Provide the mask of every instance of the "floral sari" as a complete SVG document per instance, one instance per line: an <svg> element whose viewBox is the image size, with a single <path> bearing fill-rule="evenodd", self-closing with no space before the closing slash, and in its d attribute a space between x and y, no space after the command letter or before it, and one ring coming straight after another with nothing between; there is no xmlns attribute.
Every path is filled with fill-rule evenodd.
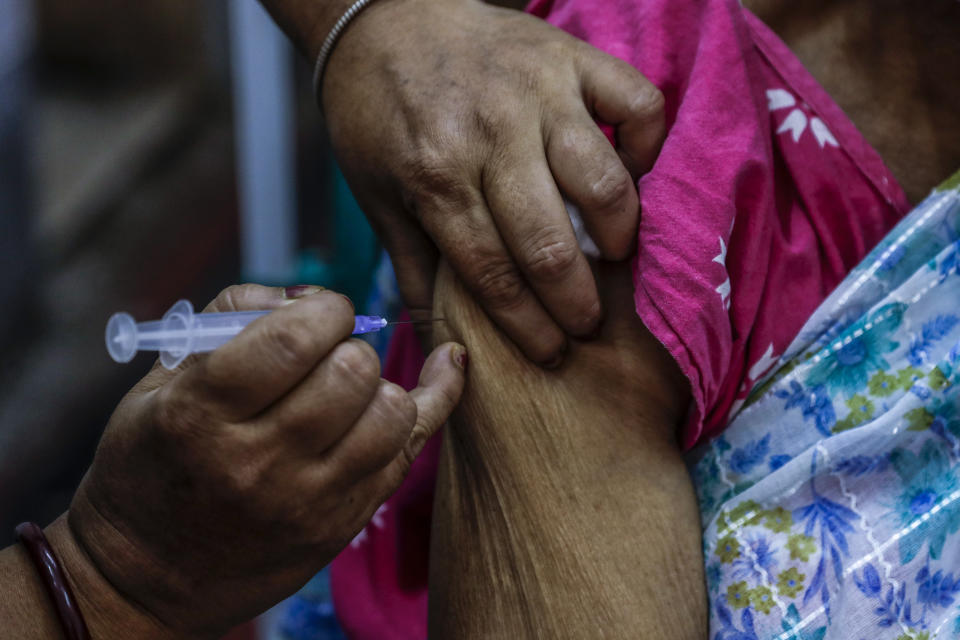
<svg viewBox="0 0 960 640"><path fill-rule="evenodd" d="M691 452L691 465L701 507L710 607L710 640L934 639L960 636L960 171L900 222L817 310L765 382L761 382L721 436Z"/></svg>

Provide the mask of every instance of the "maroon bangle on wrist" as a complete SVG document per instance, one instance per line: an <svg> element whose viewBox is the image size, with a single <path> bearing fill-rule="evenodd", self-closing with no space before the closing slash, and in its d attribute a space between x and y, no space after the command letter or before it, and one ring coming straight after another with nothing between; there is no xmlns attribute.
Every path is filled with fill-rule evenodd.
<svg viewBox="0 0 960 640"><path fill-rule="evenodd" d="M58 559L40 527L34 523L26 522L17 526L15 530L17 538L27 551L55 608L66 638L70 640L90 640L90 635L70 586L60 566Z"/></svg>

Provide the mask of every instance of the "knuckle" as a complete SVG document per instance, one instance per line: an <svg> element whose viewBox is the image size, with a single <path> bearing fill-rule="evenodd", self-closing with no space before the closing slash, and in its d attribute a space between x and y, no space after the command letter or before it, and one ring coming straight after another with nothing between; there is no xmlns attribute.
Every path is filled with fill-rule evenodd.
<svg viewBox="0 0 960 640"><path fill-rule="evenodd" d="M232 395L238 387L236 363L230 358L224 357L222 353L215 351L196 365L202 373L202 379L204 383L204 390L208 393L214 393L218 400Z"/></svg>
<svg viewBox="0 0 960 640"><path fill-rule="evenodd" d="M512 124L514 120L514 116L510 113L499 103L485 105L473 112L473 123L474 127L479 133L482 140L491 141L501 139L506 131L512 128Z"/></svg>
<svg viewBox="0 0 960 640"><path fill-rule="evenodd" d="M298 369L313 365L315 357L314 350L313 329L306 318L293 315L280 322L266 323L264 339L277 360L292 369Z"/></svg>
<svg viewBox="0 0 960 640"><path fill-rule="evenodd" d="M487 305L495 308L508 309L515 308L521 304L525 296L525 287L515 266L506 260L497 259L490 261L479 268L474 283L474 288L478 295Z"/></svg>
<svg viewBox="0 0 960 640"><path fill-rule="evenodd" d="M571 154L582 157L585 144L591 144L601 134L597 124L586 118L580 110L589 106L586 96L582 95L579 102L571 106L561 105L553 119L544 123L544 138L556 155Z"/></svg>
<svg viewBox="0 0 960 640"><path fill-rule="evenodd" d="M400 387L391 383L386 383L381 387L379 395L382 405L382 415L385 421L393 428L408 430L415 423L417 416L417 407L411 397Z"/></svg>
<svg viewBox="0 0 960 640"><path fill-rule="evenodd" d="M588 198L590 207L601 210L608 210L621 208L634 186L631 178L622 164L616 163L606 168L599 177L593 180L590 186Z"/></svg>
<svg viewBox="0 0 960 640"><path fill-rule="evenodd" d="M152 408L153 421L156 427L167 434L199 431L195 428L206 421L204 412L201 407L200 403L194 400L191 394L174 392L173 385L166 385L158 389Z"/></svg>
<svg viewBox="0 0 960 640"><path fill-rule="evenodd" d="M404 446L399 459L400 461L397 476L393 481L394 481L398 487L403 481L403 480L409 473L417 457L417 453L409 446Z"/></svg>
<svg viewBox="0 0 960 640"><path fill-rule="evenodd" d="M533 242L529 242L524 251L526 266L532 278L549 281L559 280L567 276L576 264L580 251L573 241L563 236L561 232L550 230L539 234L535 237Z"/></svg>
<svg viewBox="0 0 960 640"><path fill-rule="evenodd" d="M402 451L402 453L408 469L416 459L431 435L431 432L428 426L418 421L413 428Z"/></svg>
<svg viewBox="0 0 960 640"><path fill-rule="evenodd" d="M384 476L384 482L383 489L385 494L383 499L387 500L401 485L410 472L415 458L407 454L405 449L404 454L398 457L395 462L388 467Z"/></svg>
<svg viewBox="0 0 960 640"><path fill-rule="evenodd" d="M628 111L630 116L636 119L644 121L650 121L663 118L665 111L665 99L663 93L657 88L651 84L647 83L637 93L628 106Z"/></svg>
<svg viewBox="0 0 960 640"><path fill-rule="evenodd" d="M359 340L352 339L339 344L330 357L338 379L345 379L350 380L352 384L368 388L379 381L380 369L379 358L371 346Z"/></svg>
<svg viewBox="0 0 960 640"><path fill-rule="evenodd" d="M223 289L213 302L212 307L217 311L227 311L239 309L238 301L243 299L244 292L249 285L233 284Z"/></svg>
<svg viewBox="0 0 960 640"><path fill-rule="evenodd" d="M415 203L429 206L448 200L461 201L465 199L465 185L456 164L448 151L436 145L419 145L406 161L407 171L406 183Z"/></svg>
<svg viewBox="0 0 960 640"><path fill-rule="evenodd" d="M229 495L236 497L242 497L257 493L262 483L262 475L260 466L256 464L237 461L223 471L221 479L224 491Z"/></svg>
<svg viewBox="0 0 960 640"><path fill-rule="evenodd" d="M541 50L542 59L560 62L570 59L572 54L582 55L584 51L589 51L592 47L589 48L580 46L580 41L575 41L571 42L567 37L557 37L548 39L539 43L538 46Z"/></svg>
<svg viewBox="0 0 960 640"><path fill-rule="evenodd" d="M583 150L583 136L581 130L572 125L565 125L557 128L560 130L556 141L558 154L562 157L575 157L581 154Z"/></svg>

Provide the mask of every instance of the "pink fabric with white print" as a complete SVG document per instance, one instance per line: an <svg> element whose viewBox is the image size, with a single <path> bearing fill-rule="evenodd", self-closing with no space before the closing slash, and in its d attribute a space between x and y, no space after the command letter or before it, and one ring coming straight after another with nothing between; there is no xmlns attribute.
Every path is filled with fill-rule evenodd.
<svg viewBox="0 0 960 640"><path fill-rule="evenodd" d="M721 430L755 382L768 371L819 303L910 208L904 194L879 157L784 44L735 0L536 0L530 11L636 67L664 92L669 133L654 169L639 181L642 212L634 274L636 310L643 322L670 351L691 383L693 402L681 435L684 447ZM418 468L388 504L380 522L368 527L365 540L345 550L333 565L333 587L337 614L351 638L420 639L426 636L425 557L436 446L417 462ZM402 368L408 384L415 381L418 361L408 360ZM395 340L412 340L412 334L397 334Z"/></svg>

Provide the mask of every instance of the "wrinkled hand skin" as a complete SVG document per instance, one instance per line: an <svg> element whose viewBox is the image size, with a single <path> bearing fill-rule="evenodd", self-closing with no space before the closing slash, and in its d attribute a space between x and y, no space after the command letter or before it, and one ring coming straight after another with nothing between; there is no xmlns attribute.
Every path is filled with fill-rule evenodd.
<svg viewBox="0 0 960 640"><path fill-rule="evenodd" d="M399 485L427 438L442 424L460 396L463 374L456 361L463 349L450 343L435 350L424 367L420 387L410 393L379 378L379 358L370 346L350 338L354 310L348 299L333 292L313 293L290 303L280 289L246 285L228 288L207 311L277 308L209 356L193 357L173 373L156 366L120 403L105 431L92 466L74 497L69 513L70 530L95 567L119 594L180 638L218 637L236 623L249 619L298 589L357 534L380 505Z"/></svg>
<svg viewBox="0 0 960 640"><path fill-rule="evenodd" d="M634 179L651 168L664 138L663 97L637 70L532 16L470 0L391 0L373 3L351 23L331 55L322 84L322 105L336 155L352 189L393 258L404 299L414 313L429 314L438 252L442 254L491 318L531 360L548 367L560 364L569 336L586 337L596 332L604 313L588 263L577 245L560 193L580 207L588 229L607 260L627 258L634 246L640 211ZM614 150L593 119L615 125L618 145Z"/></svg>

